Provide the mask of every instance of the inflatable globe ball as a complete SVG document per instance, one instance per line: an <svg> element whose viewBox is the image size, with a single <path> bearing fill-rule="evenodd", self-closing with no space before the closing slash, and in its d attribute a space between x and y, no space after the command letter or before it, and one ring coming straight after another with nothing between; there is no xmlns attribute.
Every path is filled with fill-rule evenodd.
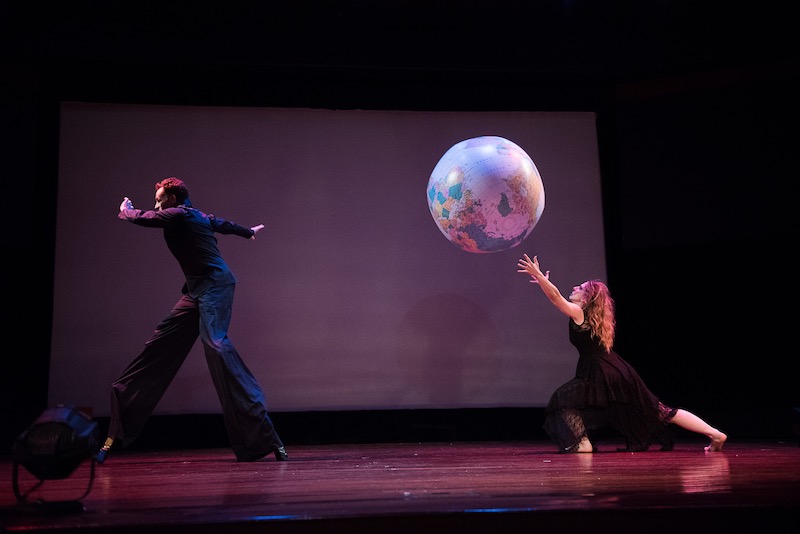
<svg viewBox="0 0 800 534"><path fill-rule="evenodd" d="M545 204L544 188L538 169L525 151L510 140L496 136L482 136L461 141L445 152L431 173L427 188L427 201L432 216L442 234L453 244L470 253L490 253L504 251L517 246L531 233L541 217Z"/></svg>

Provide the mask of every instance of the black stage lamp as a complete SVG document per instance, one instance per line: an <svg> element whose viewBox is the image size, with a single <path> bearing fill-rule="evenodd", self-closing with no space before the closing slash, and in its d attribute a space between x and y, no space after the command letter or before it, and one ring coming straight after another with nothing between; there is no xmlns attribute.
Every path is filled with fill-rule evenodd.
<svg viewBox="0 0 800 534"><path fill-rule="evenodd" d="M14 455L12 480L13 490L19 504L24 505L29 494L40 486L47 480L58 480L68 478L86 459L91 459L91 468L88 487L83 495L76 500L47 502L42 499L35 504L41 507L66 511L83 511L83 506L80 502L90 491L94 480L95 458L99 449L97 423L84 413L70 406L59 405L55 408L46 410L35 420L33 424L18 437L13 448ZM19 465L23 466L27 471L40 481L24 494L20 493L18 478Z"/></svg>

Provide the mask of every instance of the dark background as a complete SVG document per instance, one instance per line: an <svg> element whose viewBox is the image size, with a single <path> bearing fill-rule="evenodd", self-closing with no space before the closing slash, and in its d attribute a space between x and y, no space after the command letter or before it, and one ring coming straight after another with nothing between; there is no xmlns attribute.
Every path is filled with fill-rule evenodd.
<svg viewBox="0 0 800 534"><path fill-rule="evenodd" d="M637 367L649 385L666 402L691 409L725 431L732 437L792 438L799 395L793 334L796 323L797 177L798 63L792 16L773 2L742 4L684 1L382 2L318 0L277 3L232 1L212 7L193 2L160 2L153 6L130 2L2 2L4 225L5 312L1 442L5 448L47 405L60 101L295 107L347 109L595 111L598 118L609 283L614 289L618 312L617 350ZM533 409L274 414L285 442L523 439L540 438L541 412ZM139 445L225 443L218 417L177 416L152 419Z"/></svg>

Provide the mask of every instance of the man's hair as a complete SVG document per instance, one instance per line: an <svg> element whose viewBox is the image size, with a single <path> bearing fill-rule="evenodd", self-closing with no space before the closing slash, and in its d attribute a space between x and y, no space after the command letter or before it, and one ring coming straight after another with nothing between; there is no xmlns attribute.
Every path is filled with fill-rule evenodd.
<svg viewBox="0 0 800 534"><path fill-rule="evenodd" d="M176 196L176 201L180 204L184 204L189 198L189 189L181 179L174 177L168 177L156 183L155 186L156 190L162 187L164 188L166 194L172 194Z"/></svg>

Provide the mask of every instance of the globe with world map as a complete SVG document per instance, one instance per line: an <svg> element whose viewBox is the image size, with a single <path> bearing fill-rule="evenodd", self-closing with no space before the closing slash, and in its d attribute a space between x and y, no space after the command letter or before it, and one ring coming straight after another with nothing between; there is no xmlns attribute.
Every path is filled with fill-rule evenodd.
<svg viewBox="0 0 800 534"><path fill-rule="evenodd" d="M545 206L544 188L538 169L525 151L512 141L498 136L481 136L459 142L446 151L432 171L427 185L427 201L432 216L443 235L453 244L470 253L490 253L503 251L517 246L530 234L539 221Z"/></svg>

